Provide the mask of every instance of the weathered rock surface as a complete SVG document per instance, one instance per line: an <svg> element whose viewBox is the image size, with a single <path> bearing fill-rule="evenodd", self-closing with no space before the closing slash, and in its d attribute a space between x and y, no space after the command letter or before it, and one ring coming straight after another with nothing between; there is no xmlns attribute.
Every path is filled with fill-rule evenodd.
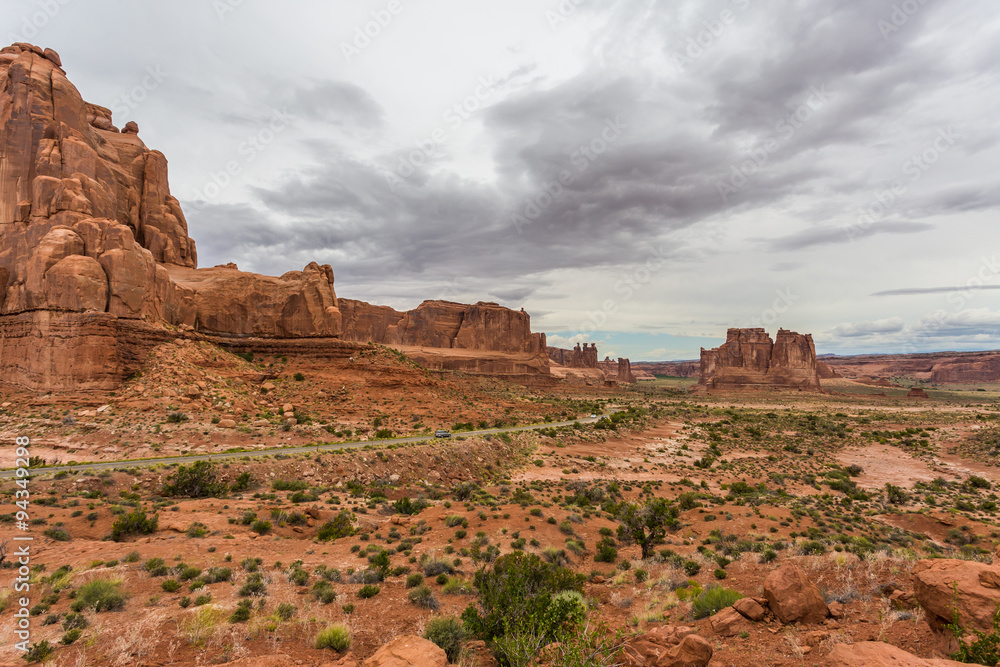
<svg viewBox="0 0 1000 667"><path fill-rule="evenodd" d="M972 561L935 559L919 561L911 570L915 597L926 613L927 622L935 633L951 637L944 627L953 621L953 612L958 611L960 625L964 627L991 632L993 616L1000 601L1000 568Z"/></svg>
<svg viewBox="0 0 1000 667"><path fill-rule="evenodd" d="M604 361L598 363L598 367L603 371L607 380L616 382L620 384L632 384L636 383L636 379L632 372L630 360L625 358L620 358L616 361L606 357Z"/></svg>
<svg viewBox="0 0 1000 667"><path fill-rule="evenodd" d="M361 667L447 667L448 662L445 652L432 642L415 636L403 636L395 639L378 650L374 655L363 662Z"/></svg>
<svg viewBox="0 0 1000 667"><path fill-rule="evenodd" d="M742 598L735 603L733 608L749 620L755 622L761 622L765 617L766 613L766 609L760 604L752 598Z"/></svg>
<svg viewBox="0 0 1000 667"><path fill-rule="evenodd" d="M552 347L547 347L547 353L550 359L561 366L568 368L598 368L598 353L596 343L586 343L581 346L578 342L573 350L569 350Z"/></svg>
<svg viewBox="0 0 1000 667"><path fill-rule="evenodd" d="M741 632L748 631L752 628L752 623L742 614L733 607L729 607L713 615L710 620L713 632L718 636L727 637L735 636Z"/></svg>
<svg viewBox="0 0 1000 667"><path fill-rule="evenodd" d="M713 654L712 645L689 627L679 626L662 626L629 642L624 649L622 659L627 667L705 667L711 661Z"/></svg>
<svg viewBox="0 0 1000 667"><path fill-rule="evenodd" d="M698 360L691 360L687 361L665 362L636 362L632 364L633 373L643 372L655 377L657 375L664 375L672 377L699 378L701 374L701 362Z"/></svg>
<svg viewBox="0 0 1000 667"><path fill-rule="evenodd" d="M935 383L964 383L995 382L1000 381L1000 353L993 352L977 354L941 362L933 367L931 381Z"/></svg>
<svg viewBox="0 0 1000 667"><path fill-rule="evenodd" d="M815 624L823 622L829 615L829 611L821 593L815 583L797 566L791 563L786 563L768 575L764 583L764 595L771 611L784 625L799 622L806 624Z"/></svg>
<svg viewBox="0 0 1000 667"><path fill-rule="evenodd" d="M908 398L912 398L929 399L930 397L928 393L922 388L918 387L913 387L908 394Z"/></svg>
<svg viewBox="0 0 1000 667"><path fill-rule="evenodd" d="M879 642L861 642L853 645L839 644L834 647L824 664L830 667L958 667L964 663L940 659L922 659L894 646Z"/></svg>
<svg viewBox="0 0 1000 667"><path fill-rule="evenodd" d="M773 341L764 329L729 329L727 336L727 342L720 347L713 350L702 349L701 370L699 385L709 389L738 389L756 387L776 387L820 390L820 383L814 342L811 335L803 335L783 329L778 332L777 338Z"/></svg>

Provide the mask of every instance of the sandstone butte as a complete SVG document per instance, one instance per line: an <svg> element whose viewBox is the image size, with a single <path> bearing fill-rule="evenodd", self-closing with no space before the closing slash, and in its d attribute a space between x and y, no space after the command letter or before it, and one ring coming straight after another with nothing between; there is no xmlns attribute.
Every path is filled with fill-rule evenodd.
<svg viewBox="0 0 1000 667"><path fill-rule="evenodd" d="M545 335L531 332L529 315L490 303L468 305L430 300L409 313L336 297L333 268L315 263L275 278L241 271L233 264L198 269L197 250L179 201L170 194L167 160L161 152L147 148L134 121L118 130L108 109L86 102L68 79L56 52L19 42L0 51L0 376L5 384L33 390L111 390L142 365L151 346L180 337L208 340L238 352L305 353L331 358L349 358L362 344L377 343L395 346L431 368L498 375L521 381L550 381Z"/></svg>
<svg viewBox="0 0 1000 667"><path fill-rule="evenodd" d="M773 341L764 328L729 329L726 344L712 350L702 349L699 388L703 390L726 390L750 388L789 388L816 391L820 390L820 378L814 342L811 335L804 335L782 329Z"/></svg>
<svg viewBox="0 0 1000 667"><path fill-rule="evenodd" d="M582 347L578 342L572 351L548 346L547 351L553 375L561 379L595 385L614 386L621 384L635 384L638 380L632 371L630 360L625 358L613 360L608 357L602 362L598 360L598 352L596 343L584 343Z"/></svg>

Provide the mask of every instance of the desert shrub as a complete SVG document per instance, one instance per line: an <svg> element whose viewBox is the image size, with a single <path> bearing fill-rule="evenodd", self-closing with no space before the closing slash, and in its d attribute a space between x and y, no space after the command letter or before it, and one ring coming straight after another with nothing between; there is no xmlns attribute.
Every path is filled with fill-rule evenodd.
<svg viewBox="0 0 1000 667"><path fill-rule="evenodd" d="M687 575L691 577L695 576L699 573L701 569L701 565L697 562L693 560L686 560L683 564L682 568Z"/></svg>
<svg viewBox="0 0 1000 667"><path fill-rule="evenodd" d="M54 648L46 639L30 646L28 650L22 656L24 660L28 663L44 662L53 652Z"/></svg>
<svg viewBox="0 0 1000 667"><path fill-rule="evenodd" d="M721 587L714 584L703 590L697 597L692 600L692 617L697 620L708 617L730 606L743 597L739 592Z"/></svg>
<svg viewBox="0 0 1000 667"><path fill-rule="evenodd" d="M417 573L415 573L408 576L406 580L406 588L409 589L414 588L423 584L424 580L424 575Z"/></svg>
<svg viewBox="0 0 1000 667"><path fill-rule="evenodd" d="M436 577L443 574L447 575L454 574L454 568L450 563L440 560L434 559L429 561L424 565L423 572L426 577Z"/></svg>
<svg viewBox="0 0 1000 667"><path fill-rule="evenodd" d="M617 508L617 519L620 524L617 533L619 541L623 544L636 544L640 546L642 559L646 560L652 555L654 547L663 543L668 530L676 530L679 526L679 509L664 499L654 499L641 506L631 503L624 503Z"/></svg>
<svg viewBox="0 0 1000 667"><path fill-rule="evenodd" d="M952 623L946 625L944 629L951 632L958 647L957 651L949 656L954 660L964 663L971 664L987 665L993 667L1000 663L1000 604L992 617L992 632L985 632L976 628L966 628L961 625L958 609L954 607ZM957 583L955 597L955 603L957 606Z"/></svg>
<svg viewBox="0 0 1000 667"><path fill-rule="evenodd" d="M198 522L193 522L186 532L186 534L189 538L198 539L206 537L208 533L208 529L205 524Z"/></svg>
<svg viewBox="0 0 1000 667"><path fill-rule="evenodd" d="M604 537L596 544L596 552L594 558L595 562L613 563L616 562L618 553L616 548L616 544L613 538L608 537Z"/></svg>
<svg viewBox="0 0 1000 667"><path fill-rule="evenodd" d="M428 621L423 637L444 650L450 663L456 663L460 654L462 645L467 636L460 620L454 617L437 617Z"/></svg>
<svg viewBox="0 0 1000 667"><path fill-rule="evenodd" d="M307 482L300 480L275 480L272 484L272 489L276 491L305 491L309 486Z"/></svg>
<svg viewBox="0 0 1000 667"><path fill-rule="evenodd" d="M266 584L262 575L258 572L252 572L248 577L239 591L240 597L260 597L266 595Z"/></svg>
<svg viewBox="0 0 1000 667"><path fill-rule="evenodd" d="M327 522L319 529L317 537L320 541L329 541L351 536L354 534L353 524L353 515L347 511L342 511L333 519Z"/></svg>
<svg viewBox="0 0 1000 667"><path fill-rule="evenodd" d="M177 581L173 579L168 579L161 582L161 589L168 593L172 593L177 591L181 588L181 584Z"/></svg>
<svg viewBox="0 0 1000 667"><path fill-rule="evenodd" d="M314 643L315 649L324 649L328 648L338 652L346 651L350 647L352 640L350 631L344 624L334 624L320 631L317 635Z"/></svg>
<svg viewBox="0 0 1000 667"><path fill-rule="evenodd" d="M435 611L440 608L440 604L433 592L427 585L421 585L412 589L408 594L408 599L414 604L419 607L427 608Z"/></svg>
<svg viewBox="0 0 1000 667"><path fill-rule="evenodd" d="M80 613L70 612L63 620L62 627L64 631L67 631L75 629L83 629L88 627L89 623L84 615Z"/></svg>
<svg viewBox="0 0 1000 667"><path fill-rule="evenodd" d="M566 606L561 602L553 604L554 597L565 591L580 591L585 577L563 567L547 563L536 555L516 552L497 559L492 565L479 571L475 576L474 585L477 591L477 603L468 607L462 615L465 626L474 634L487 641L510 634L524 635L531 634L538 635L544 640L554 640L557 628L553 624L563 617L557 611Z"/></svg>
<svg viewBox="0 0 1000 667"><path fill-rule="evenodd" d="M220 567L216 566L209 569L205 576L206 583L212 584L230 581L232 578L232 570L228 567Z"/></svg>
<svg viewBox="0 0 1000 667"><path fill-rule="evenodd" d="M123 541L132 535L151 534L157 530L158 524L158 514L148 517L144 509L136 509L131 513L119 515L112 525L112 539L115 541Z"/></svg>
<svg viewBox="0 0 1000 667"><path fill-rule="evenodd" d="M369 599L377 595L380 591L380 587L375 585L368 584L363 586L357 593L358 597L362 599Z"/></svg>
<svg viewBox="0 0 1000 667"><path fill-rule="evenodd" d="M330 604L337 598L337 594L331 585L326 581L318 581L313 586L311 592L312 597L323 604Z"/></svg>
<svg viewBox="0 0 1000 667"><path fill-rule="evenodd" d="M217 479L215 464L207 461L199 461L189 466L180 465L175 474L171 475L161 491L164 496L179 496L193 498L201 498L221 496L227 492L226 485Z"/></svg>
<svg viewBox="0 0 1000 667"><path fill-rule="evenodd" d="M296 615L298 610L294 604L288 603L280 603L275 612L276 617L283 621L288 621Z"/></svg>
<svg viewBox="0 0 1000 667"><path fill-rule="evenodd" d="M232 624L242 623L250 620L251 614L251 602L248 600L241 600L238 605L229 618L229 623Z"/></svg>
<svg viewBox="0 0 1000 667"><path fill-rule="evenodd" d="M252 522L251 527L252 531L261 535L265 535L269 533L272 529L272 525L270 521L258 519Z"/></svg>
<svg viewBox="0 0 1000 667"><path fill-rule="evenodd" d="M415 515L419 513L428 506L428 502L421 500L413 501L408 497L402 497L393 504L393 508L399 513L405 515Z"/></svg>
<svg viewBox="0 0 1000 667"><path fill-rule="evenodd" d="M95 579L79 587L76 592L74 606L81 607L73 611L81 611L89 608L96 612L113 611L121 610L125 605L129 596L120 589L120 584L111 581L100 579Z"/></svg>
<svg viewBox="0 0 1000 667"><path fill-rule="evenodd" d="M71 536L65 529L58 527L53 527L44 531L44 535L55 541L71 541Z"/></svg>

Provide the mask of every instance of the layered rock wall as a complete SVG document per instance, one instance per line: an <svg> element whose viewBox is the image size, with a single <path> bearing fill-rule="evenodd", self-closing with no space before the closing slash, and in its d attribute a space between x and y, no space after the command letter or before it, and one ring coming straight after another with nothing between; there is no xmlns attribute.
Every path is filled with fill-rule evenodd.
<svg viewBox="0 0 1000 667"><path fill-rule="evenodd" d="M625 358L620 358L617 360L613 360L606 356L605 361L599 362L598 366L604 373L606 379L617 382L621 384L635 384L637 380L632 371L630 360Z"/></svg>
<svg viewBox="0 0 1000 667"><path fill-rule="evenodd" d="M814 342L811 335L803 335L783 329L779 331L774 342L764 329L729 329L726 344L712 350L702 349L700 386L710 389L735 389L757 387L777 387L820 390L820 383Z"/></svg>
<svg viewBox="0 0 1000 667"><path fill-rule="evenodd" d="M596 343L586 343L581 346L578 342L573 350L569 350L552 347L547 347L547 353L550 359L561 366L568 368L598 368L598 353Z"/></svg>

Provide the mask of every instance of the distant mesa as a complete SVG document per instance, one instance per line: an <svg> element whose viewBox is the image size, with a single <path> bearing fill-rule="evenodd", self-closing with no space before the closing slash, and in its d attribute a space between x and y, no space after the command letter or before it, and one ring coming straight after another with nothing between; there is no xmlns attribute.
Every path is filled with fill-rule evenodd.
<svg viewBox="0 0 1000 667"><path fill-rule="evenodd" d="M918 387L913 387L908 394L908 398L926 399L930 398L929 394L922 388Z"/></svg>
<svg viewBox="0 0 1000 667"><path fill-rule="evenodd" d="M783 329L779 330L776 339L772 340L769 334L762 328L734 329L728 330L726 343L718 348L710 350L702 349L699 385L700 390L735 390L753 388L778 388L820 391L820 376L814 343L811 335L804 335Z"/></svg>
<svg viewBox="0 0 1000 667"><path fill-rule="evenodd" d="M634 384L638 381L632 371L630 360L625 358L614 360L606 356L604 361L599 361L597 343L577 343L572 350L550 347L546 348L551 365L552 374L561 379L593 385L602 385L612 387L624 384Z"/></svg>
<svg viewBox="0 0 1000 667"><path fill-rule="evenodd" d="M337 297L332 266L314 263L276 278L240 271L233 263L199 270L196 246L178 200L170 194L166 156L145 146L134 121L116 129L109 109L85 102L67 77L57 53L19 42L0 51L0 383L33 390L111 390L142 366L152 346L179 337L207 340L238 352L301 353L347 359L361 346L375 342L400 348L430 369L498 376L531 384L553 382L544 334L531 333L528 314L485 302L469 305L429 300L409 313Z"/></svg>

